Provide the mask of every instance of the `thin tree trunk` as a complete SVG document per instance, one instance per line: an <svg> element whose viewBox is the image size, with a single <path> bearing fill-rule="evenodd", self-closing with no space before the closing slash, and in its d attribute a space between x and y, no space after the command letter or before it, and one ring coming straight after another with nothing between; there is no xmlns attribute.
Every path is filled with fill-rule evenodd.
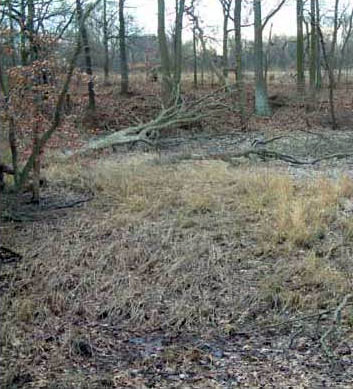
<svg viewBox="0 0 353 389"><path fill-rule="evenodd" d="M30 44L30 51L29 49L31 63L37 60L38 60L38 47L35 41L34 21L35 17L35 8L34 1L32 0L28 0L27 5L28 10L27 23L27 31Z"/></svg>
<svg viewBox="0 0 353 389"><path fill-rule="evenodd" d="M349 18L348 25L348 29L346 29L341 48L340 53L338 76L337 83L339 84L341 83L342 71L346 53L346 48L350 38L351 38L353 27L353 8L352 10Z"/></svg>
<svg viewBox="0 0 353 389"><path fill-rule="evenodd" d="M321 63L321 61L320 39L318 29L320 25L320 11L319 0L316 0L316 47L317 51L316 56L316 89L321 89L322 85Z"/></svg>
<svg viewBox="0 0 353 389"><path fill-rule="evenodd" d="M103 0L103 36L104 56L104 84L107 85L109 84L109 52L108 35L108 31L107 10L107 0Z"/></svg>
<svg viewBox="0 0 353 389"><path fill-rule="evenodd" d="M331 121L332 129L334 130L338 129L338 125L336 117L334 101L334 86L335 82L333 70L331 66L333 61L329 58L327 53L323 35L322 31L320 26L318 26L318 31L321 43L323 56L324 58L326 70L327 70L329 78L329 97L330 109Z"/></svg>
<svg viewBox="0 0 353 389"><path fill-rule="evenodd" d="M315 94L316 81L317 71L317 31L316 8L316 0L311 0L310 19L311 23L310 58L310 88L313 97Z"/></svg>
<svg viewBox="0 0 353 389"><path fill-rule="evenodd" d="M0 62L0 89L4 96L4 109L9 119L9 130L8 135L10 148L11 152L12 162L12 168L14 177L15 185L17 184L18 176L18 161L17 140L15 123L13 115L9 111L9 105L8 107L9 99L9 93L8 89L5 84L1 61ZM0 56L2 51L0 46Z"/></svg>
<svg viewBox="0 0 353 389"><path fill-rule="evenodd" d="M21 0L20 7L20 45L21 63L22 67L27 65L28 55L26 47L26 2L25 0Z"/></svg>
<svg viewBox="0 0 353 389"><path fill-rule="evenodd" d="M267 85L268 79L268 71L270 66L271 54L272 36L272 34L273 24L271 23L269 34L268 43L265 57L265 61L264 78Z"/></svg>
<svg viewBox="0 0 353 389"><path fill-rule="evenodd" d="M193 75L194 87L197 88L198 86L198 72L197 53L197 43L195 27L193 26L193 67Z"/></svg>
<svg viewBox="0 0 353 389"><path fill-rule="evenodd" d="M241 118L241 124L242 128L245 128L245 111L246 97L244 87L243 73L242 54L243 49L242 48L241 23L242 0L235 0L234 17L235 43L235 62L236 66L235 70L236 76L236 85L239 96L239 107Z"/></svg>
<svg viewBox="0 0 353 389"><path fill-rule="evenodd" d="M175 42L174 65L174 87L177 91L181 80L182 68L182 38L183 20L185 5L185 0L176 0L176 14L175 37Z"/></svg>
<svg viewBox="0 0 353 389"><path fill-rule="evenodd" d="M303 24L303 18L304 20L303 11L303 0L297 0L297 89L299 94L304 94L305 88L304 60L304 45Z"/></svg>
<svg viewBox="0 0 353 389"><path fill-rule="evenodd" d="M254 22L255 44L254 51L255 49L255 78L256 82L255 91L255 111L256 115L263 116L271 116L271 110L268 99L267 90L264 77L263 68L263 56L262 27L261 4L261 0L254 0L253 4L254 8Z"/></svg>
<svg viewBox="0 0 353 389"><path fill-rule="evenodd" d="M170 106L174 102L173 89L173 84L171 78L170 60L166 35L165 28L165 4L164 0L158 0L158 37L160 54L161 60L162 82L162 98L166 106Z"/></svg>
<svg viewBox="0 0 353 389"><path fill-rule="evenodd" d="M228 77L228 30L229 12L224 7L223 12L223 37L222 44L223 42L222 53L222 61L223 75L226 80Z"/></svg>
<svg viewBox="0 0 353 389"><path fill-rule="evenodd" d="M14 68L17 64L16 59L16 51L14 35L15 32L13 24L13 17L12 12L11 3L9 0L8 5L9 20L10 30L10 45L12 53L11 54L11 59L12 65Z"/></svg>
<svg viewBox="0 0 353 389"><path fill-rule="evenodd" d="M82 23L83 13L82 5L81 0L76 0L76 6L77 14L80 26L81 26L80 31L84 52L85 57L86 73L90 78L88 84L88 95L89 99L88 108L89 112L94 113L96 106L95 99L94 82L93 78L92 61L89 43L88 39L88 35L85 23Z"/></svg>
<svg viewBox="0 0 353 389"><path fill-rule="evenodd" d="M119 0L119 51L120 57L121 79L121 94L128 94L129 85L128 64L127 60L126 43L126 36L125 19L124 10L125 0Z"/></svg>

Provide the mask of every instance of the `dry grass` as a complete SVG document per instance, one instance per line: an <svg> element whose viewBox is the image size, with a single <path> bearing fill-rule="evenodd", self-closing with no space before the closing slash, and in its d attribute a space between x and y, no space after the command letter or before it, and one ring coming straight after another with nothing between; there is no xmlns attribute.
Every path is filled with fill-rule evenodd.
<svg viewBox="0 0 353 389"><path fill-rule="evenodd" d="M95 350L100 349L101 337L90 327L90 323L101 323L142 331L160 329L167 331L217 331L224 334L270 322L275 315L297 313L335 306L352 287L352 266L342 266L331 249L334 233L351 245L353 228L342 212L342 205L353 200L352 180L345 178L335 181L320 178L311 182L298 182L286 175L260 168L230 168L221 161L159 165L154 156L140 155L119 163L110 158L91 162L79 161L69 164L58 160L48 168L46 174L51 184L78 190L89 190L95 192L95 200L83 210L53 222L48 221L22 227L20 232L8 226L6 242L24 255L24 261L15 268L6 268L4 278L9 280L3 301L3 324L12 330L0 339L7 357L21 354L20 360L26 360L38 352L38 348L46 347L47 359L41 362L44 367L64 361L84 352L76 345L89 344ZM58 339L56 346L48 349L44 337L49 333Z"/></svg>

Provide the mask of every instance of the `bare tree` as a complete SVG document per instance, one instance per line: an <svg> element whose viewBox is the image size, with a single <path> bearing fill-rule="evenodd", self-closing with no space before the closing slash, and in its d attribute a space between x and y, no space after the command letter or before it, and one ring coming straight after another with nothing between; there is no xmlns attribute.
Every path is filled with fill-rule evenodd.
<svg viewBox="0 0 353 389"><path fill-rule="evenodd" d="M244 129L245 125L245 108L246 100L243 75L242 52L242 41L241 26L242 4L242 0L235 0L234 17L235 44L235 62L236 66L235 70L236 74L236 83L237 89L239 96L239 106L241 117L241 124Z"/></svg>
<svg viewBox="0 0 353 389"><path fill-rule="evenodd" d="M83 47L85 59L85 64L86 68L85 69L86 73L89 77L88 86L88 96L89 100L88 105L88 112L93 113L96 107L95 98L94 84L92 64L91 52L89 44L87 29L86 30L85 22L82 22L84 13L83 10L83 5L82 0L76 0L76 9L77 15L79 22L80 27L80 31Z"/></svg>
<svg viewBox="0 0 353 389"><path fill-rule="evenodd" d="M317 28L321 43L324 61L325 65L329 78L329 94L330 110L332 130L338 129L338 125L336 117L334 101L335 78L334 73L335 59L335 55L339 25L338 14L339 0L335 0L334 12L333 29L330 51L328 53L327 51L322 30L320 25L317 25Z"/></svg>
<svg viewBox="0 0 353 389"><path fill-rule="evenodd" d="M119 42L120 56L121 78L121 94L127 94L129 86L128 67L127 59L126 44L126 36L125 19L124 12L125 0L119 0Z"/></svg>
<svg viewBox="0 0 353 389"><path fill-rule="evenodd" d="M104 71L104 83L105 85L109 84L109 42L108 29L107 8L107 0L103 0L103 36L104 56L104 67L103 65Z"/></svg>
<svg viewBox="0 0 353 389"><path fill-rule="evenodd" d="M299 93L303 95L305 87L304 62L304 36L303 32L304 8L303 0L297 0L297 88Z"/></svg>
<svg viewBox="0 0 353 389"><path fill-rule="evenodd" d="M221 4L223 12L223 30L222 47L222 62L223 74L226 79L228 76L228 42L229 30L228 26L229 22L231 9L233 1L234 0L219 0Z"/></svg>
<svg viewBox="0 0 353 389"><path fill-rule="evenodd" d="M272 17L279 11L286 1L287 0L281 0L275 8L262 20L262 13L261 0L253 0L254 18L254 31L255 39L254 37L255 45L254 43L255 61L255 113L260 116L271 116L271 110L268 99L266 80L264 76L264 64L263 41L263 30Z"/></svg>
<svg viewBox="0 0 353 389"><path fill-rule="evenodd" d="M183 19L185 8L185 0L176 0L176 4L175 9L176 13L175 26L175 41L174 64L174 88L178 88L181 80L182 68L182 37L183 23Z"/></svg>
<svg viewBox="0 0 353 389"><path fill-rule="evenodd" d="M158 38L161 61L162 81L162 96L164 103L168 106L173 103L173 84L171 76L171 68L170 57L169 53L165 28L165 4L164 0L158 0Z"/></svg>
<svg viewBox="0 0 353 389"><path fill-rule="evenodd" d="M343 26L344 30L343 34L342 43L340 48L340 52L338 70L338 74L337 83L339 84L341 81L342 72L343 66L345 59L347 50L347 46L352 36L353 30L353 7L348 17L343 17Z"/></svg>
<svg viewBox="0 0 353 389"><path fill-rule="evenodd" d="M263 50L262 31L263 33L261 10L261 0L254 0L253 4L254 8L254 22L255 44L254 48L255 52L255 83L256 81L255 90L255 113L260 116L271 116L271 109L269 104L266 85L264 75Z"/></svg>

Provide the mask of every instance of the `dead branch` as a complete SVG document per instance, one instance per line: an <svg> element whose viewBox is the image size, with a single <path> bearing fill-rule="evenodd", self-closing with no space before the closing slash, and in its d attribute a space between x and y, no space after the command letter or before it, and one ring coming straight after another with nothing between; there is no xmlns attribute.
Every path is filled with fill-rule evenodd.
<svg viewBox="0 0 353 389"><path fill-rule="evenodd" d="M353 296L352 294L349 294L344 297L342 301L335 310L334 312L333 321L331 325L323 335L320 339L320 342L326 354L330 357L334 357L335 356L333 351L329 349L327 345L326 340L331 333L341 324L341 318L343 309L348 305L352 305L348 303L349 299Z"/></svg>
<svg viewBox="0 0 353 389"><path fill-rule="evenodd" d="M222 91L218 90L189 103L182 102L176 103L171 107L162 109L156 118L146 123L139 124L116 132L112 134L99 139L94 139L76 153L83 154L91 150L97 150L121 144L143 142L152 146L158 146L158 140L161 132L183 125L195 123L201 120L232 108L221 102Z"/></svg>
<svg viewBox="0 0 353 389"><path fill-rule="evenodd" d="M251 148L241 152L237 153L222 153L210 154L201 156L199 155L195 155L181 156L180 159L186 160L220 160L228 163L234 165L234 159L244 158L248 158L254 155L258 156L263 160L278 160L286 162L295 165L308 165L308 166L317 164L325 160L335 159L341 159L353 156L353 152L349 153L335 154L328 155L311 161L300 160L293 156L285 154L272 150ZM277 140L275 138L271 141ZM277 139L280 137L276 137Z"/></svg>

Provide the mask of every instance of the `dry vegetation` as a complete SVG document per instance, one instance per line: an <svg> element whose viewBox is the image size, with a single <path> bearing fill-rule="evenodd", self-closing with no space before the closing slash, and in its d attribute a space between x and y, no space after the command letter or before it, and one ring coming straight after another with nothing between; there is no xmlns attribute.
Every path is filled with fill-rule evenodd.
<svg viewBox="0 0 353 389"><path fill-rule="evenodd" d="M352 209L353 183L347 176L332 181L323 176L313 180L296 180L284 172L259 166L231 167L220 161L161 163L156 155L129 155L119 162L113 157L95 160L79 160L70 164L59 158L46 169L51 190L79 193L89 191L95 194L94 200L71 212L58 211L50 218L32 223L5 225L1 231L5 243L24 257L18 264L1 264L2 316L2 367L5 372L4 387L66 388L141 387L230 387L235 384L253 387L264 385L321 385L339 365L342 387L349 387L351 355L353 315L349 307L343 309L341 323L335 323L335 334L324 342L333 355L328 359L319 341L331 324L334 310L352 289L353 275L352 255L353 223L347 216ZM276 349L280 343L288 355L264 356L263 348ZM291 319L318 313L313 319L291 324Z"/></svg>

